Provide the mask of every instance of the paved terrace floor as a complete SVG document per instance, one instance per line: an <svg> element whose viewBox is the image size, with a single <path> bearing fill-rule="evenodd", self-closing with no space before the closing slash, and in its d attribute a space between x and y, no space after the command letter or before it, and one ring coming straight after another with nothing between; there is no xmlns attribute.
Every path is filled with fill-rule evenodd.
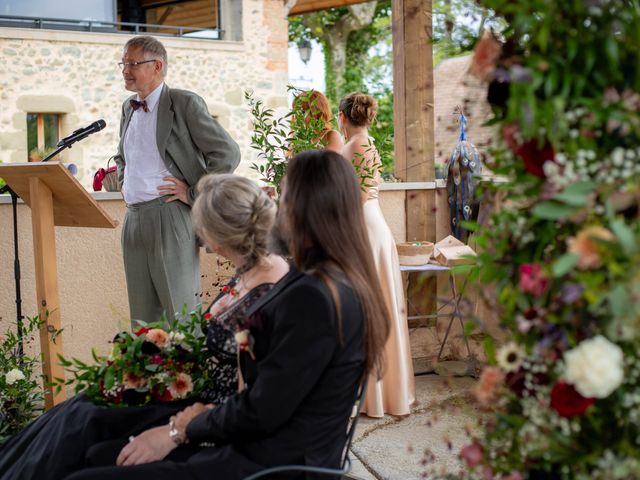
<svg viewBox="0 0 640 480"><path fill-rule="evenodd" d="M476 421L479 414L472 401L470 391L476 380L466 377L443 377L436 375L423 375L415 377L418 403L414 407L411 415L404 417L387 416L381 419L373 419L361 415L352 446L353 469L350 477L363 480L385 479L394 480L433 479L446 474L458 474L463 467L457 455L463 445L470 441L467 432L476 428Z"/></svg>

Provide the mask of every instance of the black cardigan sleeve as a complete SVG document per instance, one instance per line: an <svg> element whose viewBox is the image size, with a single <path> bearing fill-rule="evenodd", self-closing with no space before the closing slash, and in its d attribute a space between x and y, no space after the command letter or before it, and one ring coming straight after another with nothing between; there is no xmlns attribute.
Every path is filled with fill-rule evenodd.
<svg viewBox="0 0 640 480"><path fill-rule="evenodd" d="M233 442L248 438L254 439L266 437L288 421L324 372L338 346L338 340L335 328L335 307L324 285L317 279L315 283L305 282L293 285L280 295L277 304L271 305L272 317L263 320L274 324L266 357L258 362L256 380L248 389L228 399L226 403L212 410L203 413L192 420L187 429L187 436L192 442L210 441L221 443Z"/></svg>

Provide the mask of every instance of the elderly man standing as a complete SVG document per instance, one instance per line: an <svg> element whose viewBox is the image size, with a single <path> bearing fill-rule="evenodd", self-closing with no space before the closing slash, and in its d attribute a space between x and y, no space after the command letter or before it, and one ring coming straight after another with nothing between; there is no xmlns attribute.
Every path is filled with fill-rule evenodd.
<svg viewBox="0 0 640 480"><path fill-rule="evenodd" d="M195 185L205 173L229 173L236 168L240 160L239 146L209 113L203 99L192 92L170 88L164 82L168 64L166 51L161 42L151 36L136 36L126 43L121 64L126 89L136 93L123 103L117 159L118 177L127 206L122 233L122 244L131 320L157 321L164 312L169 320L186 305L191 310L197 303L197 294L200 289L199 246L191 221L191 206L195 197Z"/></svg>

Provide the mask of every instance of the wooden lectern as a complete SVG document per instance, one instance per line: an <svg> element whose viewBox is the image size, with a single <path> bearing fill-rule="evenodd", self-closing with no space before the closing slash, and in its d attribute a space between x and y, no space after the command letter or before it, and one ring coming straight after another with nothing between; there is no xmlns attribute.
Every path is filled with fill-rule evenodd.
<svg viewBox="0 0 640 480"><path fill-rule="evenodd" d="M43 358L43 373L46 379L64 378L64 370L58 363L58 354L63 354L62 335L52 339L52 334L60 329L60 310L54 226L113 228L117 227L117 222L109 217L84 188L60 162L35 162L0 165L0 176L7 184L31 209L35 267L37 301L40 318L45 320L40 329L40 341ZM64 388L55 396L53 389L45 384L45 408L49 408L63 401L66 397Z"/></svg>

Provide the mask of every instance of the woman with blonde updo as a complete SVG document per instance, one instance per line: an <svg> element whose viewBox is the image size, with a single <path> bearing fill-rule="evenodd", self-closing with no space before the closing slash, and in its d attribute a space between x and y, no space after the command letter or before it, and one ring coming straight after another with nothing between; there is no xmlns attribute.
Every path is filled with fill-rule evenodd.
<svg viewBox="0 0 640 480"><path fill-rule="evenodd" d="M379 155L367 130L374 120L377 112L377 101L372 97L355 91L341 100L339 107L338 122L346 143L341 152L344 157L352 162L361 178L363 206L368 235L387 307L390 330L390 334L385 347L384 373L380 381L370 377L364 406L362 412L373 417L382 417L386 413L397 415L406 415L410 413L411 406L415 401L415 389L404 294L399 262L394 238L384 218L378 202L378 192L381 181L381 163Z"/></svg>
<svg viewBox="0 0 640 480"><path fill-rule="evenodd" d="M322 148L340 153L344 144L339 132L333 129L332 120L333 117L329 101L324 94L316 90L300 91L294 99L294 111L297 107L308 114L305 118L305 122L308 123L313 120L317 122L321 122L323 127L316 144L314 148Z"/></svg>
<svg viewBox="0 0 640 480"><path fill-rule="evenodd" d="M281 277L288 269L288 264L280 256L269 253L268 241L276 210L274 202L251 180L232 174L223 174L204 177L198 185L199 194L193 208L192 215L197 232L207 246L216 253L230 260L238 268L229 286L235 295L225 295L212 305L210 311L215 316L216 312L226 309L227 305L243 297L257 285L265 282L272 283L274 272Z"/></svg>

